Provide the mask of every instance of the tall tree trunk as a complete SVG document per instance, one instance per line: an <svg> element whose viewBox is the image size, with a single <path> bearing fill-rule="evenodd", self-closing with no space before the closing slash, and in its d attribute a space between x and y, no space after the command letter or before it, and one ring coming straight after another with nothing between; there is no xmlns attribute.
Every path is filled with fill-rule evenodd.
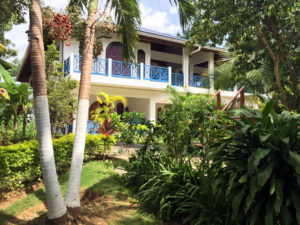
<svg viewBox="0 0 300 225"><path fill-rule="evenodd" d="M46 88L46 80L44 56L44 47L42 29L42 14L39 0L32 0L32 5L30 9L30 47L31 59L32 79L32 83L34 98L34 111L37 129L37 136L39 145L41 168L46 192L46 196L49 220L53 223L62 224L67 221L66 207L61 194L57 177L56 169L51 136L50 123L48 102Z"/></svg>
<svg viewBox="0 0 300 225"><path fill-rule="evenodd" d="M17 138L18 130L18 115L17 114L19 113L15 112L14 115L14 137Z"/></svg>
<svg viewBox="0 0 300 225"><path fill-rule="evenodd" d="M23 115L23 125L22 129L23 127L23 132L22 133L24 138L26 136L26 132L27 120L27 114L24 110Z"/></svg>
<svg viewBox="0 0 300 225"><path fill-rule="evenodd" d="M65 198L65 202L71 214L77 214L80 209L80 185L81 175L84 153L86 134L88 116L89 102L90 89L91 75L93 59L93 48L95 32L95 28L94 24L98 5L98 0L90 0L89 4L88 13L88 19L85 34L82 61L81 76L79 94L78 108L76 121L76 129L72 157L70 173L67 190Z"/></svg>

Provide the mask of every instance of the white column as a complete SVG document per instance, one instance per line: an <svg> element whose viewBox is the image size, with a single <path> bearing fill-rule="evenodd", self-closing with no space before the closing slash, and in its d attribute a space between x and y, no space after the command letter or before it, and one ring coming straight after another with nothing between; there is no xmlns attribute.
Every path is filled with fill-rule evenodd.
<svg viewBox="0 0 300 225"><path fill-rule="evenodd" d="M140 80L143 80L144 78L144 63L140 63Z"/></svg>
<svg viewBox="0 0 300 225"><path fill-rule="evenodd" d="M110 57L108 60L108 77L112 77L112 60Z"/></svg>
<svg viewBox="0 0 300 225"><path fill-rule="evenodd" d="M209 53L208 67L208 71L210 83L210 92L214 92L214 53L212 52Z"/></svg>
<svg viewBox="0 0 300 225"><path fill-rule="evenodd" d="M74 71L74 54L72 51L70 54L70 62L69 60L70 64L70 68L69 66L70 72L71 75Z"/></svg>
<svg viewBox="0 0 300 225"><path fill-rule="evenodd" d="M188 86L189 74L189 57L187 51L188 50L184 47L183 46L182 57L182 66L184 77L184 86L186 87Z"/></svg>
<svg viewBox="0 0 300 225"><path fill-rule="evenodd" d="M170 87L172 84L172 67L168 67L168 75L169 81L168 82Z"/></svg>
<svg viewBox="0 0 300 225"><path fill-rule="evenodd" d="M154 99L149 99L149 120L153 123L155 123L156 119L156 104Z"/></svg>

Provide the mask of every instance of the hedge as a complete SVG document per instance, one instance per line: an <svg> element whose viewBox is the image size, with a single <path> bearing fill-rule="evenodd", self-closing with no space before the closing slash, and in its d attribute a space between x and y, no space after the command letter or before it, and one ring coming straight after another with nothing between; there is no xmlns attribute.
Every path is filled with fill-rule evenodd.
<svg viewBox="0 0 300 225"><path fill-rule="evenodd" d="M0 191L7 190L11 190L15 188L23 188L25 183L34 181L42 177L40 166L40 158L37 140L31 140L7 146L0 146ZM70 165L71 158L74 138L74 134L70 134L53 140L53 146L57 171L58 174L60 174L68 169ZM113 135L108 139L103 135L88 135L86 136L85 157L88 160L97 156L105 154L115 142Z"/></svg>

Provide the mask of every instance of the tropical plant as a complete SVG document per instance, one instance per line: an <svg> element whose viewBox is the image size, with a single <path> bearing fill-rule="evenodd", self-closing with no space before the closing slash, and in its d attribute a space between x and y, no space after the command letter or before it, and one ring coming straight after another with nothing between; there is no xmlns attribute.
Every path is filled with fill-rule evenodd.
<svg viewBox="0 0 300 225"><path fill-rule="evenodd" d="M213 168L216 170L216 182L219 192L226 192L226 200L233 210L232 219L240 224L262 224L266 225L271 224L300 224L300 194L299 190L300 182L300 114L292 114L286 111L280 114L276 114L272 109L275 103L269 102L265 107L263 111L250 111L243 110L241 120L235 121L235 126L229 126L224 124L222 129L228 134L227 138L215 144L211 160Z"/></svg>
<svg viewBox="0 0 300 225"><path fill-rule="evenodd" d="M92 119L99 124L99 133L101 133L107 136L108 137L115 131L115 127L112 120L112 114L117 102L122 102L126 108L127 103L127 99L125 97L121 96L116 96L112 95L110 96L107 94L103 92L99 92L96 97L99 104L99 107L93 112L92 113Z"/></svg>
<svg viewBox="0 0 300 225"><path fill-rule="evenodd" d="M36 0L32 0L29 13L30 17L30 50L31 58L32 78L32 82L34 101L34 110L39 146L41 168L45 187L48 212L48 218L54 222L67 220L67 210L62 197L59 186L57 176L54 157L51 134L49 111L46 84L45 64L44 55L44 46L42 30L42 14L40 1Z"/></svg>

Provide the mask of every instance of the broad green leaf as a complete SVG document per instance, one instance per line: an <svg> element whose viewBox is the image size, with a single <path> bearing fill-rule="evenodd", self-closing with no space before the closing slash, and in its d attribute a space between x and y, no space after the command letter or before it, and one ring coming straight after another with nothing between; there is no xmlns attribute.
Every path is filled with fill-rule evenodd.
<svg viewBox="0 0 300 225"><path fill-rule="evenodd" d="M273 221L274 212L273 207L271 202L269 202L266 204L265 211L265 225L271 225L275 224L273 223L274 219Z"/></svg>
<svg viewBox="0 0 300 225"><path fill-rule="evenodd" d="M300 155L294 152L290 151L289 150L289 155L288 159L289 163L293 166L295 171L296 171L296 173L300 174Z"/></svg>
<svg viewBox="0 0 300 225"><path fill-rule="evenodd" d="M270 177L272 173L274 166L274 164L272 163L268 165L265 169L261 170L257 173L257 184L260 191L260 188L262 188Z"/></svg>
<svg viewBox="0 0 300 225"><path fill-rule="evenodd" d="M274 203L274 208L276 213L279 213L281 209L281 207L283 200L283 185L282 181L276 180L275 183L276 199Z"/></svg>
<svg viewBox="0 0 300 225"><path fill-rule="evenodd" d="M274 106L274 102L272 101L271 101L267 103L262 113L262 118L265 118L269 113L270 115L270 113L272 110Z"/></svg>
<svg viewBox="0 0 300 225"><path fill-rule="evenodd" d="M244 196L246 189L247 185L243 185L243 187L241 191L237 194L235 196L232 201L233 217L234 219L238 213L240 205L242 201L245 196Z"/></svg>
<svg viewBox="0 0 300 225"><path fill-rule="evenodd" d="M283 225L290 225L292 220L291 215L289 211L286 207L283 207L282 212L282 217L281 221Z"/></svg>
<svg viewBox="0 0 300 225"><path fill-rule="evenodd" d="M291 195L294 207L296 211L296 216L298 224L300 224L300 195L295 193L293 190L291 193Z"/></svg>
<svg viewBox="0 0 300 225"><path fill-rule="evenodd" d="M265 134L263 135L259 135L260 141L262 143L263 143L272 135L270 134Z"/></svg>
<svg viewBox="0 0 300 225"><path fill-rule="evenodd" d="M245 183L247 180L248 175L246 174L245 174L239 179L239 183Z"/></svg>
<svg viewBox="0 0 300 225"><path fill-rule="evenodd" d="M262 159L270 153L270 149L264 149L260 148L251 154L251 155L248 160L248 172L250 175L253 174L259 164L260 160Z"/></svg>
<svg viewBox="0 0 300 225"><path fill-rule="evenodd" d="M257 180L257 176L255 176L251 178L250 185L250 194L252 198L253 200L255 196L257 191L258 191Z"/></svg>

